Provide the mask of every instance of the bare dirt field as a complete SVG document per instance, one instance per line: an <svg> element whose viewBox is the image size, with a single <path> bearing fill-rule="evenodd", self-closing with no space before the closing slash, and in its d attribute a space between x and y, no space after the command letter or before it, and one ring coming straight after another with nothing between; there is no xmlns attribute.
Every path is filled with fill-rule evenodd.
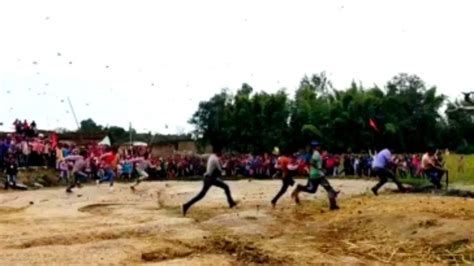
<svg viewBox="0 0 474 266"><path fill-rule="evenodd" d="M197 193L201 186L201 182L145 182L133 193L126 184L117 184L115 191L111 193L106 185L100 187L87 186L70 195L66 194L63 189L45 189L34 191L0 193L0 265L37 264L46 265L69 264L101 264L200 265L233 265L246 264L297 265L325 263L349 264L372 263L474 263L474 199L469 199L421 194L396 194L387 192L378 197L370 195L366 190L374 184L369 181L343 180L332 180L333 185L342 191L340 199L341 211L328 212L325 194L322 190L316 195L302 195L302 205L295 206L287 193L275 210L268 203L280 187L280 181L238 181L228 182L236 199L242 201L237 209L227 210L223 192L217 188L212 188L205 199L190 210L188 217L181 217L179 205Z"/></svg>

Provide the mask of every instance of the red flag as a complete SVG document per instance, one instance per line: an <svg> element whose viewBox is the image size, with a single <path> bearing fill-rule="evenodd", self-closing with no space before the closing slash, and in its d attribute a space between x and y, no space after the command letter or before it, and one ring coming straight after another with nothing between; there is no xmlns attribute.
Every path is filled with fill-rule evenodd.
<svg viewBox="0 0 474 266"><path fill-rule="evenodd" d="M56 133L54 133L51 135L51 139L52 147L55 148L56 148L58 144L58 137Z"/></svg>
<svg viewBox="0 0 474 266"><path fill-rule="evenodd" d="M379 132L379 130L376 123L373 119L369 119L369 123L370 127L372 127L375 131Z"/></svg>

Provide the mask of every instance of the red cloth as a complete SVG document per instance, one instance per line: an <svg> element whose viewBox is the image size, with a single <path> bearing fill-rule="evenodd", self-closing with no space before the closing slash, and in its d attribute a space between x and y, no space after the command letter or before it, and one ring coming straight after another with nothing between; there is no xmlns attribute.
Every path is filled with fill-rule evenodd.
<svg viewBox="0 0 474 266"><path fill-rule="evenodd" d="M379 130L376 123L373 119L369 119L369 124L374 130L378 132Z"/></svg>
<svg viewBox="0 0 474 266"><path fill-rule="evenodd" d="M287 176L289 171L288 169L288 165L290 161L288 157L284 156L282 156L278 158L278 164L280 168L284 175L285 176Z"/></svg>
<svg viewBox="0 0 474 266"><path fill-rule="evenodd" d="M39 154L42 154L44 150L44 144L40 143L42 142L36 141L31 144L32 146L32 150Z"/></svg>
<svg viewBox="0 0 474 266"><path fill-rule="evenodd" d="M117 158L116 154L110 153L112 154L106 155L103 159L103 160L106 166L114 167L116 166Z"/></svg>
<svg viewBox="0 0 474 266"><path fill-rule="evenodd" d="M329 157L328 159L327 157L326 163L326 167L329 168L333 168L335 165L335 159L334 161L333 157Z"/></svg>

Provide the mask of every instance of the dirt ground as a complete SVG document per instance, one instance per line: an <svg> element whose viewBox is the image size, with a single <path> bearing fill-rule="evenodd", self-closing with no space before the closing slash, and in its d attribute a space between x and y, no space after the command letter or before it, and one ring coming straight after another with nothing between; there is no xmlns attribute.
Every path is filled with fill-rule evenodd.
<svg viewBox="0 0 474 266"><path fill-rule="evenodd" d="M197 193L201 186L201 182L145 182L133 193L126 184L117 184L114 192L109 192L107 186L87 186L70 195L66 194L63 189L45 189L34 191L0 193L0 265L33 264L51 265L64 264L108 264L193 265L219 265L260 264L283 265L330 263L346 264L377 263L474 263L474 199L469 199L421 194L395 194L387 191L377 198L366 192L373 182L352 180L332 180L333 185L342 191L340 199L341 211L328 212L325 192L321 191L316 195L304 195L300 206L293 205L288 193L274 210L268 203L280 187L280 181L238 181L228 182L236 199L241 203L237 209L227 210L223 192L216 188L211 189L207 198L191 209L187 218L181 217L179 205Z"/></svg>

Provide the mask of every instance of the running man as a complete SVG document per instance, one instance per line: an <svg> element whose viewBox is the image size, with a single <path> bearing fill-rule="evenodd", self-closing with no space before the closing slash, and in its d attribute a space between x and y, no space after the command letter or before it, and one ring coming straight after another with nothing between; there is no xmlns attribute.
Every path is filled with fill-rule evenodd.
<svg viewBox="0 0 474 266"><path fill-rule="evenodd" d="M292 194L292 197L298 205L300 203L299 196L299 192L304 192L313 194L316 193L320 184L325 189L328 195L329 203L330 210L339 210L336 200L339 193L335 191L326 178L324 172L322 168L322 160L320 152L320 144L317 142L312 142L311 145L313 149L313 154L310 161L310 174L308 180L307 186L298 185Z"/></svg>
<svg viewBox="0 0 474 266"><path fill-rule="evenodd" d="M133 190L143 181L149 178L149 176L147 172L146 173L146 169L148 169L151 164L148 159L147 156L145 157L139 157L134 159L128 160L129 163L136 164L136 170L139 176L136 180L135 184L131 186L132 191Z"/></svg>
<svg viewBox="0 0 474 266"><path fill-rule="evenodd" d="M401 183L396 177L394 173L389 169L391 164L393 164L392 155L390 149L386 148L381 151L377 154L376 154L374 159L372 165L373 170L376 176L378 176L380 180L378 184L372 188L372 192L378 197L378 191L381 187L387 183L388 179L391 179L397 186L400 192L405 192L406 190Z"/></svg>
<svg viewBox="0 0 474 266"><path fill-rule="evenodd" d="M108 148L106 153L101 156L99 160L103 162L104 174L104 175L100 180L96 180L98 185L104 182L110 182L110 191L113 192L114 188L115 170L117 166L118 160L118 155L117 155L115 150L111 148Z"/></svg>
<svg viewBox="0 0 474 266"><path fill-rule="evenodd" d="M209 189L213 186L223 189L226 195L228 203L230 208L234 208L237 204L232 198L230 188L219 178L222 174L223 170L220 163L219 158L221 154L221 148L216 146L212 149L214 149L214 153L208 159L206 172L204 175L202 191L188 202L182 205L182 213L185 217L190 208L196 203L204 198Z"/></svg>
<svg viewBox="0 0 474 266"><path fill-rule="evenodd" d="M273 208L275 208L278 201L286 192L290 186L294 186L295 182L293 178L292 174L290 174L290 171L294 171L298 168L299 164L291 164L290 159L285 152L283 155L278 158L277 163L274 167L279 170L281 175L282 181L282 186L280 190L277 194L272 200L271 203Z"/></svg>
<svg viewBox="0 0 474 266"><path fill-rule="evenodd" d="M87 160L89 159L85 159L87 155L87 151L83 150L78 154L80 155L70 155L65 157L64 160L67 161L71 161L74 163L72 171L72 174L74 178L73 182L70 185L66 190L67 193L72 193L72 189L76 187L76 186L80 188L81 186L81 181L83 181L87 179L87 175L85 171L87 164Z"/></svg>

